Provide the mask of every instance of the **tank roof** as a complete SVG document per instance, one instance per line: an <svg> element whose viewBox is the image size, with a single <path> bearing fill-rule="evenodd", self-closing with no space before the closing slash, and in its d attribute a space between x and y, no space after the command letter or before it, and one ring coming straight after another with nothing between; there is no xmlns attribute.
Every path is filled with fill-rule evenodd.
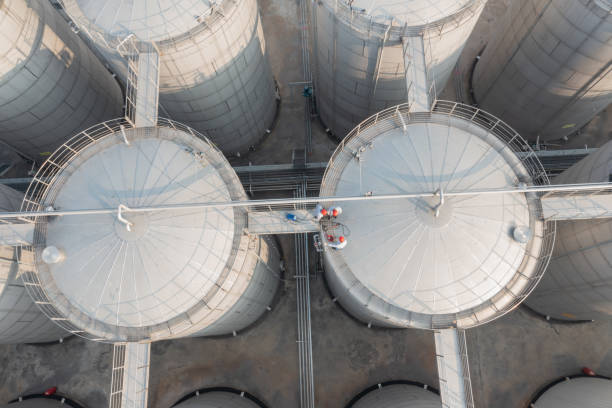
<svg viewBox="0 0 612 408"><path fill-rule="evenodd" d="M326 250L326 257L335 270L346 270L374 296L393 308L418 314L453 316L500 300L494 300L515 284L518 276L533 276L540 254L542 225L537 216L534 202L524 194L503 193L445 197L436 217L436 207L440 202L440 195L428 197L341 203L343 211L337 219L339 226L323 226L323 230L347 236L348 245L342 251ZM443 191L449 192L516 187L520 183L531 183L530 175L510 147L485 129L467 121L432 114L427 120L406 121L405 131L398 118L385 120L364 129L340 148L342 152L332 158L323 181L321 196L351 196L367 194L377 195ZM515 229L523 229L528 235L526 240L514 238ZM359 152L359 161L352 155L348 158L348 152Z"/></svg>
<svg viewBox="0 0 612 408"><path fill-rule="evenodd" d="M142 41L163 41L182 34L201 24L200 17L210 15L211 7L217 2L206 0L182 0L170 1L148 0L111 0L105 1L101 4L98 0L63 0L66 11L71 17L76 19L79 24L87 26L95 26L99 31L120 39L124 38L132 32Z"/></svg>
<svg viewBox="0 0 612 408"><path fill-rule="evenodd" d="M338 0L344 3L352 6L353 10L360 10L364 14L372 17L373 21L381 23L388 22L392 17L395 25L421 26L433 23L459 13L471 7L477 0L366 0L356 0L352 1L344 0Z"/></svg>
<svg viewBox="0 0 612 408"><path fill-rule="evenodd" d="M539 408L562 408L585 407L606 407L612 400L612 381L606 378L592 377L578 377L561 381L548 389L532 403L532 406Z"/></svg>
<svg viewBox="0 0 612 408"><path fill-rule="evenodd" d="M409 384L392 384L379 387L367 393L357 400L352 406L352 408L438 408L442 405L440 396L429 389Z"/></svg>
<svg viewBox="0 0 612 408"><path fill-rule="evenodd" d="M134 213L125 210L121 216L133 224L129 232L116 213L57 217L37 227L37 268L43 286L52 303L70 320L85 330L103 333L107 338L115 338L122 328L142 330L127 331L128 336L140 337L154 331L156 325L166 330L170 320L178 319L190 325L189 313L208 307L205 300L214 295L225 280L233 264L245 216L239 211L229 208L209 208L194 210L175 210ZM199 202L227 201L243 197L244 193L232 169L219 152L206 142L180 130L169 128L125 129L129 146L125 143L121 132L112 133L83 148L56 177L43 202L45 208L50 205L57 209L88 209L153 206ZM52 245L64 253L64 260L58 263L44 263L43 249Z"/></svg>

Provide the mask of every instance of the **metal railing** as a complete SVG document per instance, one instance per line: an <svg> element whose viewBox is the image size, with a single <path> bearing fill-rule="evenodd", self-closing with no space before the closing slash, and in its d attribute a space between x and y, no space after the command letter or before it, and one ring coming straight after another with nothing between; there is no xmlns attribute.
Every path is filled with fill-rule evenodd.
<svg viewBox="0 0 612 408"><path fill-rule="evenodd" d="M357 148L370 144L380 133L402 126L405 128L409 123L436 123L449 124L450 118L458 118L474 123L487 130L501 140L514 152L526 152L517 157L529 173L532 183L538 185L548 185L549 181L547 174L536 154L525 140L513 129L503 121L488 113L472 106L450 101L436 100L432 103L431 112L411 112L409 103L401 104L381 111L359 123L341 142L330 158L328 165L324 174L321 191L322 195L332 195L333 191L329 187L337 182L344 167L354 156L357 151L349 149L348 144ZM377 132L363 133L373 126L377 126Z"/></svg>
<svg viewBox="0 0 612 408"><path fill-rule="evenodd" d="M135 128L124 118L119 118L95 125L78 134L64 143L43 163L27 189L21 208L22 213L35 213L28 217L23 217L35 222L33 245L23 245L19 261L24 271L22 275L24 285L33 300L45 315L65 330L69 332L94 341L109 341L99 335L89 333L73 323L54 304L42 283L35 260L35 250L46 243L47 222L46 218L36 214L45 208L46 203L52 202L61 189L62 183L56 182L62 173L79 154L89 146L106 137L113 134L121 134L122 130L130 130ZM166 127L182 131L202 141L211 149L207 151L207 156L227 183L231 196L235 199L244 197L244 193L234 172L228 166L228 171L224 171L222 164L227 162L220 150L209 140L199 133L184 125L165 118L158 118L157 127ZM173 321L167 325L166 329L172 330L181 324ZM234 181L238 187L233 188ZM237 223L237 228L243 228Z"/></svg>
<svg viewBox="0 0 612 408"><path fill-rule="evenodd" d="M388 29L389 40L394 41L399 41L401 37L417 35L427 30L430 30L439 35L446 30L452 29L460 26L464 21L469 20L475 16L487 0L473 0L452 14L435 21L425 24L413 26L408 26L408 24L395 23L394 18L389 18L384 22L380 22L374 21L372 16L365 14L363 9L359 9L351 6L349 1L341 0L322 0L320 3L336 16L337 19L351 26L354 30L369 35L378 35L382 37Z"/></svg>

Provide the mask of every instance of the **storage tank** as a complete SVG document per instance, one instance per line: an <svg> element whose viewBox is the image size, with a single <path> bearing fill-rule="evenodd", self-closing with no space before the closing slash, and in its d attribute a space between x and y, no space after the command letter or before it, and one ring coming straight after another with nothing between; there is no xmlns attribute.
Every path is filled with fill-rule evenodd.
<svg viewBox="0 0 612 408"><path fill-rule="evenodd" d="M52 397L36 396L32 398L23 399L22 401L14 401L6 405L1 405L0 408L83 408L75 402L68 399L57 396Z"/></svg>
<svg viewBox="0 0 612 408"><path fill-rule="evenodd" d="M442 403L438 392L434 389L412 382L389 382L371 387L363 392L352 400L345 408L440 408Z"/></svg>
<svg viewBox="0 0 612 408"><path fill-rule="evenodd" d="M558 221L554 252L546 273L528 300L528 306L545 315L564 320L582 320L609 319L612 315L612 269L610 265L612 258L612 219L595 219L593 220ZM608 142L594 153L586 157L555 178L553 184L563 184L607 182L611 180L612 168L612 142Z"/></svg>
<svg viewBox="0 0 612 408"><path fill-rule="evenodd" d="M272 123L276 112L275 87L267 57L263 33L256 0L227 0L217 1L183 0L169 2L118 0L105 1L102 8L97 0L63 0L66 12L81 27L87 31L97 46L124 80L126 76L126 62L115 50L116 45L132 33L137 40L155 42L160 51L160 101L164 115L186 124L207 135L225 153L245 152L262 138Z"/></svg>
<svg viewBox="0 0 612 408"><path fill-rule="evenodd" d="M510 2L505 19L499 23L496 36L490 41L476 66L473 78L473 86L476 100L479 105L507 122L526 138L545 140L558 139L574 133L612 102L612 3L608 0L518 0Z"/></svg>
<svg viewBox="0 0 612 408"><path fill-rule="evenodd" d="M537 394L529 406L531 408L573 408L577 407L586 408L602 408L610 406L612 399L612 381L608 378L599 376L595 377L575 376L577 377L564 377L549 385Z"/></svg>
<svg viewBox="0 0 612 408"><path fill-rule="evenodd" d="M323 178L321 189L321 197L402 194L424 194L402 198L336 202L326 200L324 206L340 205L343 211L336 220L321 223L321 241L330 233L337 239L342 235L346 236L346 248L337 250L326 246L324 253L326 277L333 294L348 312L365 323L386 327L412 327L432 329L468 328L497 318L517 306L536 284L548 262L554 237L554 223L544 223L539 217L542 205L532 193L511 193L450 195L456 193L493 189L513 189L523 184L545 184L549 182L534 152L519 158L514 151L528 148L518 134L497 119L475 108L450 102L437 101L433 112L409 113L407 104L389 109L367 119L352 131L333 154Z"/></svg>
<svg viewBox="0 0 612 408"><path fill-rule="evenodd" d="M22 265L21 270L17 260L17 248L10 246L0 246L0 344L23 343L36 343L57 341L61 338L66 337L68 333L48 319L35 305L25 289L20 276L28 265ZM24 195L0 183L0 212L18 211ZM25 259L24 264L32 263Z"/></svg>
<svg viewBox="0 0 612 408"><path fill-rule="evenodd" d="M38 219L34 232L35 272L26 276L33 298L41 301L45 312L68 330L94 340L111 341L145 341L179 337L229 334L249 326L267 310L278 286L279 253L270 240L246 233L247 212L243 207L176 208L192 203L221 202L247 199L239 179L222 154L205 137L191 129L172 121L160 119L157 127L130 128L125 120L116 120L100 124L76 136L59 149L44 163L27 192L23 211L35 211L51 207L57 210L112 209L106 212L87 211L83 214ZM169 210L130 212L129 207L174 206ZM53 180L46 184L38 180Z"/></svg>
<svg viewBox="0 0 612 408"><path fill-rule="evenodd" d="M260 408L267 408L262 402L248 393L242 392L227 388L216 388L199 391L196 395L189 398L185 398L173 406L173 408Z"/></svg>
<svg viewBox="0 0 612 408"><path fill-rule="evenodd" d="M362 120L378 111L408 101L405 73L402 36L423 36L429 86L435 79L435 87L438 92L443 89L470 34L485 5L486 0L409 0L400 2L391 0L323 0L312 3L315 8L313 12L315 29L314 34L316 97L318 111L323 122L337 137L343 137Z"/></svg>
<svg viewBox="0 0 612 408"><path fill-rule="evenodd" d="M33 159L42 160L62 143L75 134L94 124L120 115L123 103L121 90L117 82L47 1L19 0L0 1L0 139Z"/></svg>

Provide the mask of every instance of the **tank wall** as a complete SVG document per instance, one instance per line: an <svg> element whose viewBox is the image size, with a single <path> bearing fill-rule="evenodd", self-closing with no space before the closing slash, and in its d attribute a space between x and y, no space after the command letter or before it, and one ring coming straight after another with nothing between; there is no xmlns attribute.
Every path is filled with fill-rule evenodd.
<svg viewBox="0 0 612 408"><path fill-rule="evenodd" d="M224 153L244 152L261 140L272 123L276 110L275 88L266 52L263 32L256 0L242 0L235 6L230 2L223 3L231 6L224 19L216 22L211 31L205 30L196 35L192 40L181 41L164 48L160 77L161 103L173 119L185 123L208 136Z"/></svg>
<svg viewBox="0 0 612 408"><path fill-rule="evenodd" d="M70 28L56 10L47 1L7 0L0 5L0 139L26 154L36 159L42 158L76 133L94 124L120 115L123 103L120 87L94 55Z"/></svg>
<svg viewBox="0 0 612 408"><path fill-rule="evenodd" d="M280 255L273 241L269 237L243 236L243 242L250 247L242 266L244 271L253 271L249 273L245 272L239 275L234 285L237 288L243 288L233 296L228 296L227 300L234 303L220 318L210 325L193 336L202 336L225 335L247 328L263 315L271 304L279 284L279 275ZM238 261L242 259L239 254Z"/></svg>
<svg viewBox="0 0 612 408"><path fill-rule="evenodd" d="M202 393L198 396L193 397L175 406L177 408L221 408L219 407L228 408L260 408L260 406L246 397L241 397L240 395L229 392L217 391L212 391L210 392Z"/></svg>
<svg viewBox="0 0 612 408"><path fill-rule="evenodd" d="M19 343L31 343L56 341L62 337L66 337L67 333L43 315L32 301L25 289L19 277L19 268L16 249L12 247L0 246L0 343L4 344ZM22 194L4 185L0 185L0 211L13 211L18 210L23 198Z"/></svg>
<svg viewBox="0 0 612 408"><path fill-rule="evenodd" d="M317 106L323 122L337 135L342 137L368 116L381 110L407 101L407 92L404 71L404 59L400 35L393 30L388 33L381 27L370 29L351 24L338 15L325 1L315 3L316 24L315 37L315 73ZM473 7L459 15L456 21L445 24L442 28L432 28L423 30L430 85L435 78L437 92L443 89L484 6L483 2L476 1ZM378 81L375 80L378 65Z"/></svg>
<svg viewBox="0 0 612 408"><path fill-rule="evenodd" d="M557 222L557 233L553 256L547 270L539 284L527 300L527 304L538 312L560 319L569 320L584 320L610 318L612 314L612 220L608 219ZM596 152L580 161L553 180L554 184L561 183L607 182L612 172L612 142L608 142Z"/></svg>
<svg viewBox="0 0 612 408"><path fill-rule="evenodd" d="M274 120L276 109L275 86L268 60L264 37L256 0L241 0L236 2L226 1L219 5L223 10L223 18L219 14L189 32L157 43L162 53L160 60L160 116L168 116L174 120L184 123L205 134L226 154L246 151L261 140ZM115 72L125 81L127 70L127 62L112 48L108 47L101 34L91 29L92 40ZM89 25L82 15L75 15L75 0L66 0L66 10L80 25Z"/></svg>
<svg viewBox="0 0 612 408"><path fill-rule="evenodd" d="M359 399L351 408L438 408L442 405L440 396L431 391L413 385L405 384L391 384L369 392Z"/></svg>
<svg viewBox="0 0 612 408"><path fill-rule="evenodd" d="M576 131L612 102L612 13L591 0L519 0L511 2L505 22L501 23L498 34L487 46L474 72L473 83L476 100L481 107L500 117L516 129L522 136L534 139L539 135L542 140L558 139Z"/></svg>

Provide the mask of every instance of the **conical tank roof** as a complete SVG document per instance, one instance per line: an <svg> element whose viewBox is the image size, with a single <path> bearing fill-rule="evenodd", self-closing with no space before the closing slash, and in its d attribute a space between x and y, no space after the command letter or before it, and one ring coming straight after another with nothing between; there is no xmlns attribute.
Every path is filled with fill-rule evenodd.
<svg viewBox="0 0 612 408"><path fill-rule="evenodd" d="M475 3L480 2L480 0L406 0L402 1L394 0L356 0L354 1L338 0L344 3L350 4L355 11L371 16L374 21L379 22L388 22L393 19L395 25L399 25L418 26L430 24L454 15L467 9Z"/></svg>
<svg viewBox="0 0 612 408"><path fill-rule="evenodd" d="M105 340L163 338L204 329L202 321L212 322L232 305L226 298L237 299L244 288L232 289L237 274L250 265L237 257L238 249L245 244L242 240L246 216L243 210L228 208L206 208L140 212L129 212L129 208L209 202L223 202L246 198L237 177L221 153L208 142L184 131L168 127L129 129L110 133L81 149L53 177L53 182L38 199L42 207L63 210L124 208L120 217L118 212L64 216L37 223L36 242L37 269L42 288L51 303L68 320L85 331ZM35 185L30 187L28 199L38 190Z"/></svg>
<svg viewBox="0 0 612 408"><path fill-rule="evenodd" d="M209 15L214 1L200 0L161 1L157 0L109 0L102 2L95 0L64 0L63 3L68 14L80 24L121 40L132 33L141 41L163 41L180 35L196 27L201 24L201 18Z"/></svg>
<svg viewBox="0 0 612 408"><path fill-rule="evenodd" d="M347 235L348 246L341 250L327 250L325 254L328 264L350 293L369 308L381 310L381 314L409 325L428 326L451 325L463 315L478 312L489 319L499 314L501 303L507 303L513 294L518 297L518 281L535 273L541 249L543 224L538 218L538 202L525 194L508 193L444 196L444 193L516 188L519 184L532 182L530 174L510 147L487 129L465 120L432 113L427 118L391 117L361 129L344 143L331 160L322 185L322 196L341 196L428 193L428 197L339 202L343 210L333 224L323 224L324 233Z"/></svg>

